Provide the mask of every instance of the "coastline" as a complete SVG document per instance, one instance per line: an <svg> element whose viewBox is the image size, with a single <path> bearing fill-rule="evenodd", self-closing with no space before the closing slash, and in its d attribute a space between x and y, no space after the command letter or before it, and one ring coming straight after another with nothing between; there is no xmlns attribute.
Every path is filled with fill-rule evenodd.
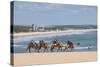
<svg viewBox="0 0 100 67"><path fill-rule="evenodd" d="M34 35L32 36L39 35L44 35L51 34L64 33L77 32L86 32L93 31L97 31L97 29L88 29L76 30L72 29L70 30L59 31L55 31L45 32L28 32L24 33L26 32L14 33L13 36L16 37L25 36L29 36Z"/></svg>
<svg viewBox="0 0 100 67"><path fill-rule="evenodd" d="M97 61L97 51L82 51L80 52L77 51L73 52L52 52L54 53L48 52L46 52L42 53L44 52L37 53L31 52L33 53L12 53L11 56L11 60L12 60L11 64L15 66L31 65L35 65L46 64L52 64L67 63L71 63L84 62L88 62ZM58 31L44 32L35 32L21 33L16 33L15 32L14 37L27 36L31 36L31 35L35 36L38 35L36 36L40 35L44 35L53 34L53 35L59 33L59 34L62 33L66 33L64 34L69 33L70 34L71 33L80 32L84 32L97 31L97 29L84 29L82 30L72 30ZM25 61L26 60L28 61Z"/></svg>
<svg viewBox="0 0 100 67"><path fill-rule="evenodd" d="M91 51L93 52L61 52L55 53L57 52L51 53L15 53L10 55L13 56L14 62L13 60L13 65L16 66L31 65L35 64L33 65L43 64L51 64L66 63L71 63L84 62L97 61L97 52L95 51ZM28 61L25 61L26 60Z"/></svg>

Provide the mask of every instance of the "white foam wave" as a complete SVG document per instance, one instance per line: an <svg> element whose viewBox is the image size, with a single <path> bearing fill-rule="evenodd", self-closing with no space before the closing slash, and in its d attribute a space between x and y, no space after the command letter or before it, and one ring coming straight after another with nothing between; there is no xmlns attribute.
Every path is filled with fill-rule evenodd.
<svg viewBox="0 0 100 67"><path fill-rule="evenodd" d="M94 47L92 46L90 47L76 47L73 49L89 49Z"/></svg>
<svg viewBox="0 0 100 67"><path fill-rule="evenodd" d="M18 45L14 44L13 46L16 47L23 47L25 45Z"/></svg>
<svg viewBox="0 0 100 67"><path fill-rule="evenodd" d="M78 32L69 32L65 33L67 32L59 33L48 34L42 35L30 36L26 36L14 38L14 42L16 43L17 42L25 41L29 41L35 39L39 39L47 37L50 38L56 36L69 35L75 35L73 34L77 35L87 33L85 31L81 32L77 31Z"/></svg>

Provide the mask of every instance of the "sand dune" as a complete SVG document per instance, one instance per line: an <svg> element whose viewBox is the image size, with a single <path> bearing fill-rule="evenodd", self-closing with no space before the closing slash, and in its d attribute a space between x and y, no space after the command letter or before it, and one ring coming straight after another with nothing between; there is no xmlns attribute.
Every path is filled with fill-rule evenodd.
<svg viewBox="0 0 100 67"><path fill-rule="evenodd" d="M18 66L22 65L20 66L27 65L31 65L36 64L34 65L39 64L50 64L54 63L52 64L56 63L54 64L58 63L56 64L61 63L71 63L76 62L74 63L79 62L92 61L96 61L97 59L97 52L93 51L95 52L62 52L54 53L56 52L50 53L19 53L11 54L11 58L12 56L11 60L15 61L12 63L14 66Z"/></svg>

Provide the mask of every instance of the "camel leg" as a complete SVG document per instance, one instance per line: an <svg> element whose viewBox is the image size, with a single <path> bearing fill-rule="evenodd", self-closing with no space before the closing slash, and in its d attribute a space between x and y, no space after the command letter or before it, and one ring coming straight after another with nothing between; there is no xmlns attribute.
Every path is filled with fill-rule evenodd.
<svg viewBox="0 0 100 67"><path fill-rule="evenodd" d="M39 52L39 48L36 48L36 52Z"/></svg>
<svg viewBox="0 0 100 67"><path fill-rule="evenodd" d="M37 49L35 47L35 53Z"/></svg>
<svg viewBox="0 0 100 67"><path fill-rule="evenodd" d="M65 48L63 51L65 51L67 49Z"/></svg>
<svg viewBox="0 0 100 67"><path fill-rule="evenodd" d="M57 52L60 50L60 47L58 47Z"/></svg>
<svg viewBox="0 0 100 67"><path fill-rule="evenodd" d="M65 49L62 51L66 51L66 47Z"/></svg>
<svg viewBox="0 0 100 67"><path fill-rule="evenodd" d="M48 49L47 47L47 51L48 53Z"/></svg>
<svg viewBox="0 0 100 67"><path fill-rule="evenodd" d="M39 53L40 49L40 47L37 52Z"/></svg>
<svg viewBox="0 0 100 67"><path fill-rule="evenodd" d="M62 51L62 46L61 48L61 53Z"/></svg>
<svg viewBox="0 0 100 67"><path fill-rule="evenodd" d="M39 47L38 51L39 53L42 47Z"/></svg>
<svg viewBox="0 0 100 67"><path fill-rule="evenodd" d="M31 53L31 49L29 47L29 53Z"/></svg>
<svg viewBox="0 0 100 67"><path fill-rule="evenodd" d="M69 52L72 52L72 48L69 48Z"/></svg>
<svg viewBox="0 0 100 67"><path fill-rule="evenodd" d="M37 51L39 54L39 49Z"/></svg>
<svg viewBox="0 0 100 67"><path fill-rule="evenodd" d="M36 48L36 52L39 52L39 48Z"/></svg>
<svg viewBox="0 0 100 67"><path fill-rule="evenodd" d="M38 48L35 48L35 52L38 52Z"/></svg>
<svg viewBox="0 0 100 67"><path fill-rule="evenodd" d="M64 51L68 50L67 49L67 47L65 47Z"/></svg>
<svg viewBox="0 0 100 67"><path fill-rule="evenodd" d="M48 53L48 48L46 46L45 48L45 53L47 51Z"/></svg>
<svg viewBox="0 0 100 67"><path fill-rule="evenodd" d="M53 52L54 46L51 47L51 52Z"/></svg>
<svg viewBox="0 0 100 67"><path fill-rule="evenodd" d="M60 46L60 49L62 53L62 46Z"/></svg>
<svg viewBox="0 0 100 67"><path fill-rule="evenodd" d="M31 51L29 47L25 50L28 51L28 49L30 54L31 52Z"/></svg>
<svg viewBox="0 0 100 67"><path fill-rule="evenodd" d="M46 48L44 48L44 53L46 50Z"/></svg>
<svg viewBox="0 0 100 67"><path fill-rule="evenodd" d="M70 48L69 52L72 52L72 48Z"/></svg>
<svg viewBox="0 0 100 67"><path fill-rule="evenodd" d="M72 47L70 52L72 52L73 48Z"/></svg>
<svg viewBox="0 0 100 67"><path fill-rule="evenodd" d="M45 49L48 53L48 48L46 48Z"/></svg>
<svg viewBox="0 0 100 67"><path fill-rule="evenodd" d="M28 49L27 47L26 51L26 53Z"/></svg>

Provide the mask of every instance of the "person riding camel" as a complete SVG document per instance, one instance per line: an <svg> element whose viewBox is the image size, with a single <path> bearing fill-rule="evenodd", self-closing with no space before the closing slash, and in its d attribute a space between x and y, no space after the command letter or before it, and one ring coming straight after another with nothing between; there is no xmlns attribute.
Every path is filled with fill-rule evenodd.
<svg viewBox="0 0 100 67"><path fill-rule="evenodd" d="M68 47L73 47L73 43L69 40L67 41Z"/></svg>
<svg viewBox="0 0 100 67"><path fill-rule="evenodd" d="M37 46L37 43L33 40L31 40L31 43L36 46Z"/></svg>
<svg viewBox="0 0 100 67"><path fill-rule="evenodd" d="M56 38L53 42L55 46L58 42L58 41Z"/></svg>
<svg viewBox="0 0 100 67"><path fill-rule="evenodd" d="M46 43L42 40L39 41L40 46L42 46Z"/></svg>
<svg viewBox="0 0 100 67"><path fill-rule="evenodd" d="M32 39L31 42L33 45L35 43Z"/></svg>

